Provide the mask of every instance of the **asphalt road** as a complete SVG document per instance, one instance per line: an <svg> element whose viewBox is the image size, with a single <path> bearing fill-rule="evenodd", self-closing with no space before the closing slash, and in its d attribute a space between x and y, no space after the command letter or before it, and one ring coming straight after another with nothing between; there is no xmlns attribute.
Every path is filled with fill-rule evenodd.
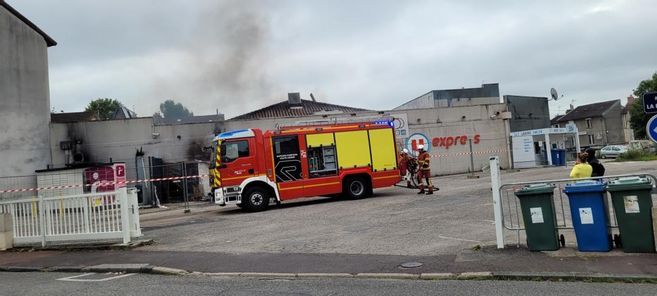
<svg viewBox="0 0 657 296"><path fill-rule="evenodd" d="M73 273L0 273L0 294L7 296L40 295L65 295L69 296L86 295L136 295L140 296L155 295L159 296L172 295L301 295L481 295L610 295L654 295L655 285L644 284L588 283L574 282L527 282L505 281L447 281L401 280L339 279L289 279L257 278L226 278L203 276L165 276L138 274L123 275L119 274L96 274L83 276Z"/></svg>
<svg viewBox="0 0 657 296"><path fill-rule="evenodd" d="M140 249L154 251L188 251L238 254L263 253L404 255L419 256L453 255L478 245L492 245L495 241L490 183L490 177L480 172L480 179L469 179L464 175L440 177L433 182L442 189L432 196L417 195L414 190L396 187L377 190L374 197L361 200L347 200L322 198L305 200L285 204L281 207L258 213L246 213L236 208L225 208L209 205L202 209L193 209L192 215L183 215L181 209L170 216L163 213L142 214L142 224L146 237L155 239L156 244ZM512 182L567 178L571 167L550 167L502 173L503 182ZM607 174L648 173L657 174L657 162L606 163ZM562 230L571 246L575 245L574 232ZM516 241L516 232L506 231L507 242L512 243ZM520 242L525 243L521 233Z"/></svg>

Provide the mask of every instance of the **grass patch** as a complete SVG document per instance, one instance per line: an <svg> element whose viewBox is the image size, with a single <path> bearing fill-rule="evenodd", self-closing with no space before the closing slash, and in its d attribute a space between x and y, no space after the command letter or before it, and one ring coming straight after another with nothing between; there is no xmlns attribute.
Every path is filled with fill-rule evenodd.
<svg viewBox="0 0 657 296"><path fill-rule="evenodd" d="M648 161L657 160L657 154L652 153L641 150L630 150L625 153L621 154L617 157L615 161L619 162L628 161Z"/></svg>

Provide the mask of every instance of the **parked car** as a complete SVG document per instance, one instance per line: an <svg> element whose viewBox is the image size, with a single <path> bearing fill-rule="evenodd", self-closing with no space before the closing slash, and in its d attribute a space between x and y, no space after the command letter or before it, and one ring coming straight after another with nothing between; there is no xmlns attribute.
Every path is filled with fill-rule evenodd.
<svg viewBox="0 0 657 296"><path fill-rule="evenodd" d="M610 145L603 147L600 151L599 150L600 158L615 158L619 156L619 155L628 151L628 150L627 146L621 145Z"/></svg>

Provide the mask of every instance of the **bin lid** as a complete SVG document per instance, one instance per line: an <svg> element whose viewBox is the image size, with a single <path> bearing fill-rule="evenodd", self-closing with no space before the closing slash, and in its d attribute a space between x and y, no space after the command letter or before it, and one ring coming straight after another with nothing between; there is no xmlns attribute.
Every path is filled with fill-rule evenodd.
<svg viewBox="0 0 657 296"><path fill-rule="evenodd" d="M515 192L515 195L520 197L521 196L539 195L548 193L552 194L554 190L555 186L553 184L545 183L538 183L536 184L532 184L525 186L519 190Z"/></svg>
<svg viewBox="0 0 657 296"><path fill-rule="evenodd" d="M564 193L575 193L598 192L604 192L606 184L600 181L596 180L586 180L582 181L577 181L573 183L567 184L564 189Z"/></svg>
<svg viewBox="0 0 657 296"><path fill-rule="evenodd" d="M651 180L645 177L635 176L630 177L626 177L620 178L616 180L610 181L607 187L608 191L619 191L639 189L651 189L652 185Z"/></svg>

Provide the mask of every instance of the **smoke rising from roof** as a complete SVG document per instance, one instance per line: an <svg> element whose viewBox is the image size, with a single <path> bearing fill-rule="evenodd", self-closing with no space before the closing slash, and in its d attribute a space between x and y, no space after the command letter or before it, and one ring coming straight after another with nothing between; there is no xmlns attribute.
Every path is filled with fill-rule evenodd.
<svg viewBox="0 0 657 296"><path fill-rule="evenodd" d="M183 38L171 67L172 75L162 75L154 85L154 96L163 99L175 99L199 113L208 113L202 110L214 110L218 107L220 112L232 114L243 112L254 107L256 103L271 99L273 84L267 75L267 43L270 37L269 18L265 11L265 7L252 0L243 1L237 0L225 0L206 5L189 30L189 34Z"/></svg>

